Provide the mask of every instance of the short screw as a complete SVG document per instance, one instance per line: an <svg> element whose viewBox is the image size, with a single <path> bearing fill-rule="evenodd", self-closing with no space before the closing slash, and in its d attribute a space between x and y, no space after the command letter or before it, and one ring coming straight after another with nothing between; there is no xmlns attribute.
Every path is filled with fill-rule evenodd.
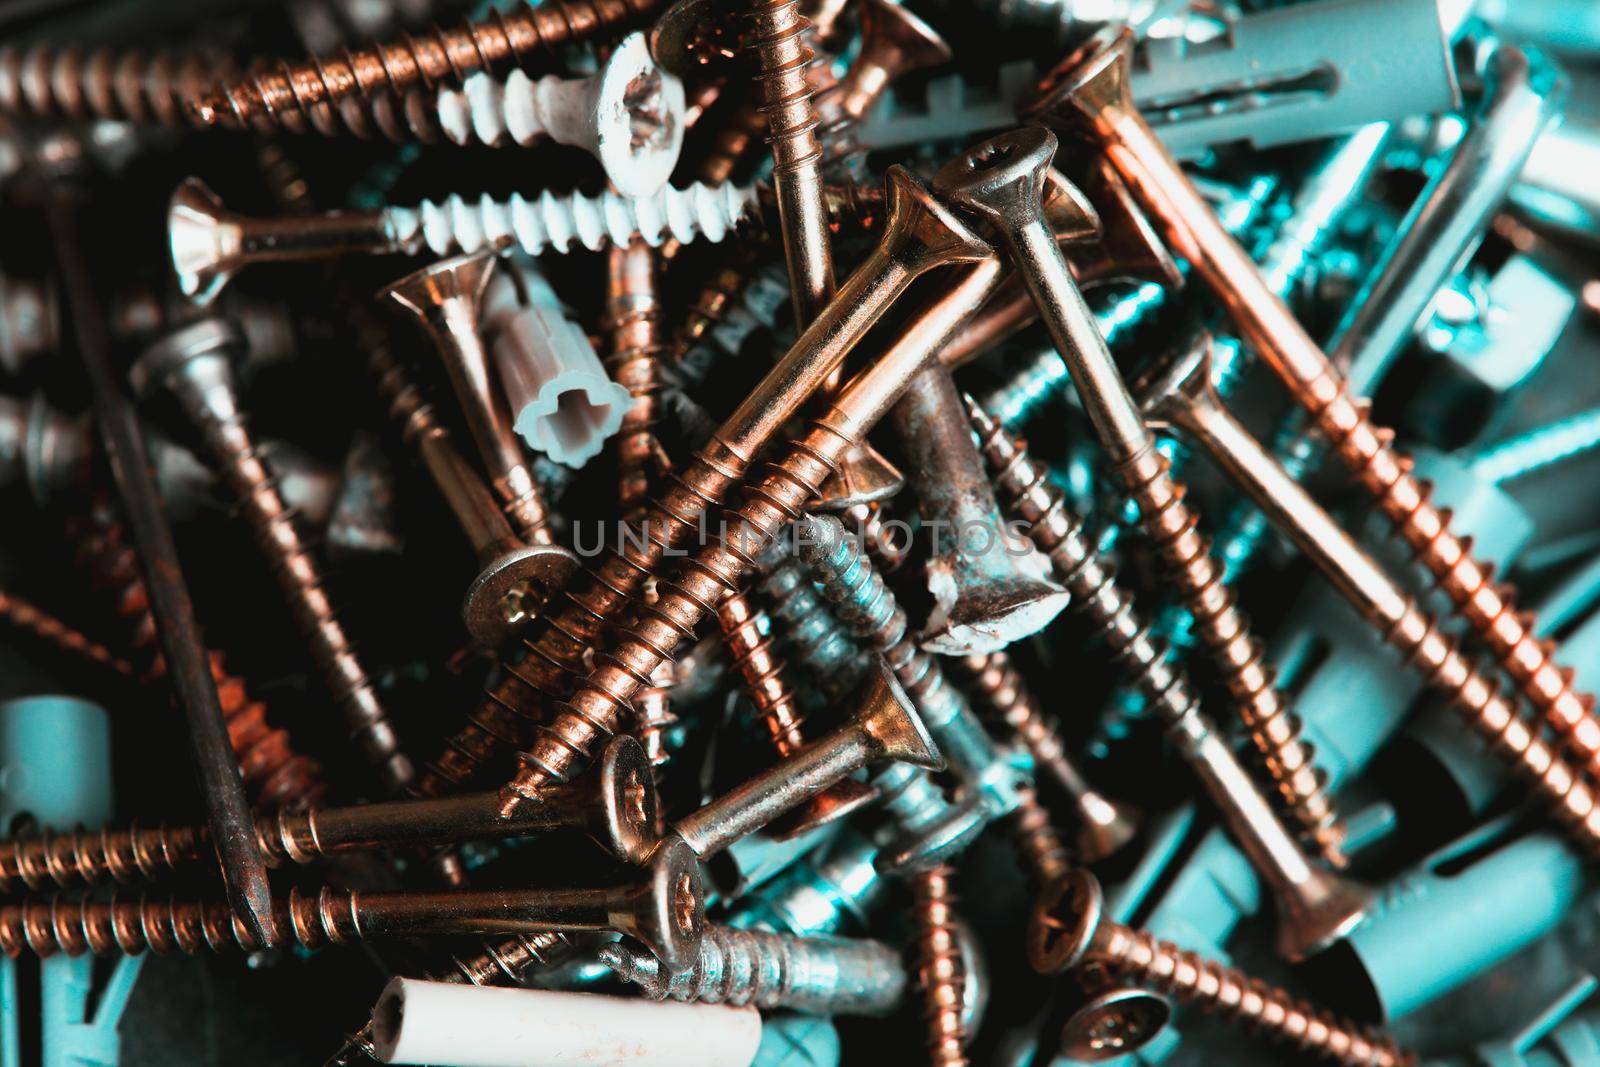
<svg viewBox="0 0 1600 1067"><path fill-rule="evenodd" d="M1305 856L1226 743L1201 711L1193 684L1138 612L1131 597L1116 580L1114 568L1097 551L1043 468L982 407L968 401L973 424L1009 511L1031 524L1030 536L1046 552L1073 602L1106 643L1146 704L1154 710L1174 745L1195 770L1231 832L1275 901L1279 954L1298 960L1339 938L1361 920L1371 902L1371 891L1318 869Z"/></svg>
<svg viewBox="0 0 1600 1067"><path fill-rule="evenodd" d="M282 63L273 71L254 74L199 94L185 94L192 121L205 125L224 124L267 130L276 128L292 131L315 125L316 108L366 107L369 101L402 98L408 89L462 79L477 71L510 64L520 65L532 54L549 51L599 35L654 8L658 0L554 0L538 9L522 8L480 21L466 21L454 30L436 28L423 35L294 64Z"/></svg>
<svg viewBox="0 0 1600 1067"><path fill-rule="evenodd" d="M173 393L189 418L197 425L222 476L237 497L310 644L312 652L364 756L378 769L385 787L393 792L410 788L414 775L412 764L402 751L384 708L324 590L319 567L304 544L247 427L235 395L230 360L243 341L227 321L206 317L165 336L146 350L132 372L142 392L161 387Z"/></svg>
<svg viewBox="0 0 1600 1067"><path fill-rule="evenodd" d="M935 180L937 190L994 226L1012 254L1069 369L1085 410L1138 512L1140 520L1190 608L1199 631L1276 786L1278 802L1321 856L1342 865L1341 830L1325 784L1325 774L1314 764L1309 746L1301 740L1299 720L1275 685L1262 649L1209 554L1209 546L1184 498L1186 489L1173 478L1116 366L1043 215L1039 192L1056 148L1056 136L1037 126L996 137L942 168Z"/></svg>
<svg viewBox="0 0 1600 1067"><path fill-rule="evenodd" d="M893 1012L903 997L907 974L898 953L879 942L859 939L800 937L787 934L710 925L701 941L699 956L688 970L670 974L654 956L619 943L602 947L597 956L623 980L640 987L648 999L753 1005L764 1010L784 1008L809 1014L879 1016Z"/></svg>
<svg viewBox="0 0 1600 1067"><path fill-rule="evenodd" d="M1079 868L1057 883L1037 906L1030 922L1028 953L1036 970L1055 975L1082 964L1098 965L1111 974L1168 995L1181 1004L1195 1005L1277 1042L1325 1060L1351 1067L1403 1067L1415 1063L1415 1057L1390 1039L1296 999L1283 990L1103 916L1100 885L1093 875Z"/></svg>

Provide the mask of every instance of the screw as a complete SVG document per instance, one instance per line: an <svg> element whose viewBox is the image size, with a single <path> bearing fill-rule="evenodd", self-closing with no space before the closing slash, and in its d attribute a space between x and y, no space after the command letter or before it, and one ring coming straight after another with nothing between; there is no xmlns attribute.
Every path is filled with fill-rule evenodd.
<svg viewBox="0 0 1600 1067"><path fill-rule="evenodd" d="M786 552L759 584L759 589L768 599L772 619L781 624L786 648L805 674L826 697L835 698L856 684L864 668L861 654L816 591L809 578L793 555Z"/></svg>
<svg viewBox="0 0 1600 1067"><path fill-rule="evenodd" d="M1071 800L1078 824L1073 846L1083 863L1096 863L1116 853L1136 836L1140 818L1138 811L1099 792L1073 763L1053 722L1049 720L1004 650L950 661L954 672L966 682L969 695L981 714L992 722L1003 723L1022 739L1034 759L1035 772L1045 772Z"/></svg>
<svg viewBox="0 0 1600 1067"><path fill-rule="evenodd" d="M1228 746L1202 712L1191 681L1137 611L1130 595L1117 583L1114 569L1096 550L1045 471L987 412L969 399L969 411L983 451L1010 512L1031 524L1030 536L1049 557L1059 580L1069 589L1075 605L1107 644L1147 705L1154 710L1177 749L1193 767L1234 837L1275 901L1278 953L1289 959L1301 959L1353 929L1373 901L1370 890L1320 870L1307 859Z"/></svg>
<svg viewBox="0 0 1600 1067"><path fill-rule="evenodd" d="M1405 1067L1416 1059L1388 1038L1291 997L1287 992L1103 916L1100 885L1093 875L1079 868L1061 881L1037 904L1030 923L1028 952L1033 965L1044 974L1058 974L1080 963L1098 964L1115 977L1129 979L1230 1021L1239 1020L1245 1028L1319 1058L1352 1067Z"/></svg>
<svg viewBox="0 0 1600 1067"><path fill-rule="evenodd" d="M737 586L737 578L750 570L763 544L818 491L811 478L831 475L841 454L881 412L881 404L919 363L924 352L914 344L899 345L856 381L864 383L848 404L836 396L826 425L819 425L748 491L743 505L728 514L728 532L683 561L683 578L660 589L660 601L625 625L618 648L603 656L575 694L540 731L505 795L509 806L535 798L541 783L566 777L598 737L613 730L628 699L659 662L692 634L692 626ZM753 457L822 382L914 277L937 265L987 257L987 248L928 196L903 169L889 169L889 218L880 242L843 287L837 297L679 475L642 524L652 535L645 546L623 546L638 558L613 557L603 568L635 588L659 563L668 543L685 544L711 500L718 499L741 478Z"/></svg>
<svg viewBox="0 0 1600 1067"><path fill-rule="evenodd" d="M134 676L134 668L130 662L118 656L107 647L29 602L5 590L0 588L0 616L7 624L36 638L73 657L94 663L108 671L126 678Z"/></svg>
<svg viewBox="0 0 1600 1067"><path fill-rule="evenodd" d="M523 65L531 52L546 52L596 36L656 7L657 0L556 0L538 9L518 9L508 13L494 12L488 19L466 21L452 31L436 27L424 35L293 64L282 63L272 72L257 73L186 98L194 122L295 131L316 123L316 107L366 107L374 101L402 96L412 86L431 86L505 64Z"/></svg>
<svg viewBox="0 0 1600 1067"><path fill-rule="evenodd" d="M992 818L1011 813L1017 805L1018 777L935 659L909 639L907 615L851 535L835 517L806 515L798 520L794 530L800 558L809 567L823 597L831 603L839 620L860 640L885 657L950 760L957 779L980 795Z"/></svg>
<svg viewBox="0 0 1600 1067"><path fill-rule="evenodd" d="M571 554L553 547L545 507L522 454L503 401L490 384L488 356L477 324L481 318L482 298L495 262L493 254L486 251L443 260L390 284L379 295L411 311L437 347L493 488L512 527L525 542L547 548L535 558L544 569L541 583L546 590L563 587L575 563Z"/></svg>
<svg viewBox="0 0 1600 1067"><path fill-rule="evenodd" d="M1344 862L1339 848L1342 832L1325 788L1325 775L1313 763L1310 748L1300 738L1300 722L1277 689L1260 645L1209 555L1209 546L1184 498L1185 488L1173 478L1126 387L1042 215L1039 194L1045 172L1055 154L1056 138L1047 131L1033 126L991 139L939 171L934 184L943 194L992 223L1011 252L1070 371L1084 408L1138 511L1140 520L1196 619L1196 625L1275 784L1278 802L1319 854L1336 865Z"/></svg>
<svg viewBox="0 0 1600 1067"><path fill-rule="evenodd" d="M647 244L637 240L609 251L606 314L614 348L605 362L613 380L627 389L633 400L624 415L616 444L620 508L625 521L638 519L654 479L672 466L654 431L660 419L658 396L662 383L661 305L657 294L655 253Z"/></svg>
<svg viewBox="0 0 1600 1067"><path fill-rule="evenodd" d="M824 140L831 140L864 118L893 83L909 73L945 65L954 57L949 45L929 26L902 6L885 0L862 0L855 6L861 34L860 48L846 75L817 98L817 107L824 117Z"/></svg>
<svg viewBox="0 0 1600 1067"><path fill-rule="evenodd" d="M910 966L923 999L923 1010L927 1020L930 1061L935 1067L965 1067L970 1062L963 1051L968 1038L963 1009L965 976L950 882L953 872L949 866L944 865L919 873L911 882L915 931L909 949L911 956Z"/></svg>
<svg viewBox="0 0 1600 1067"><path fill-rule="evenodd" d="M1138 988L1117 984L1099 966L1083 966L1077 976L1085 994L1083 1002L1076 1006L1062 1028L1060 1053L1074 1060L1091 1063L1105 1062L1133 1055L1146 1046L1165 1028L1172 1014L1172 1004L1164 997Z"/></svg>
<svg viewBox="0 0 1600 1067"><path fill-rule="evenodd" d="M287 730L270 723L266 705L252 696L245 682L228 671L221 654L211 649L206 656L215 684L229 740L245 783L255 804L271 807L314 803L325 790L320 766L294 750ZM74 562L89 573L94 584L110 590L114 612L128 623L129 643L138 674L153 681L163 677L167 669L159 645L149 599L135 551L124 541L120 526L109 520L99 506L69 524L68 535L75 543Z"/></svg>
<svg viewBox="0 0 1600 1067"><path fill-rule="evenodd" d="M1102 32L1059 66L1050 79L1051 89L1031 108L1035 118L1052 123L1090 124L1097 136L1116 146L1110 156L1184 258L1189 259L1223 303L1242 335L1262 356L1352 474L1529 701L1564 730L1578 732L1586 752L1600 746L1600 736L1589 727L1592 696L1573 690L1571 669L1557 666L1552 658L1554 643L1536 638L1531 617L1515 611L1512 587L1494 584L1491 569L1471 556L1470 542L1451 533L1448 514L1429 503L1430 486L1411 475L1412 460L1392 447L1393 432L1375 425L1336 368L1270 288L1240 247L1225 233L1131 101L1127 85L1132 42L1125 36Z"/></svg>
<svg viewBox="0 0 1600 1067"><path fill-rule="evenodd" d="M684 243L699 237L715 242L723 240L757 203L752 187L694 185L682 190L667 186L648 198L628 198L609 192L595 196L543 193L533 200L515 194L502 201L485 196L470 204L457 195L408 207L392 206L374 211L256 218L230 212L202 182L191 177L176 189L168 213L169 244L180 290L199 305L210 303L238 271L254 263L310 260L353 254L417 253L425 247L439 257L499 248L508 243L530 255L581 248L597 251L638 238L655 247L670 238Z"/></svg>
<svg viewBox="0 0 1600 1067"><path fill-rule="evenodd" d="M0 50L0 113L20 117L87 120L94 119L157 124L170 127L199 124L185 103L211 88L219 77L233 77L233 63L224 57L203 54L189 55L164 51L150 53L98 50L87 55L75 46L60 50L42 42L22 51L11 45Z"/></svg>
<svg viewBox="0 0 1600 1067"><path fill-rule="evenodd" d="M1569 801L1564 789L1549 790L1547 778L1524 766L1522 753L1499 742L1506 723L1520 719L1517 707L1499 693L1497 683L1478 669L1434 619L1253 439L1221 402L1209 382L1209 337L1202 336L1149 373L1141 383L1147 412L1183 428L1301 549L1390 645L1425 675L1429 683L1443 692L1468 724L1506 753L1549 799L1566 810ZM1587 711L1575 722L1547 714L1544 722L1579 764L1564 772L1577 779L1600 768L1600 723ZM1589 842L1586 827L1578 836Z"/></svg>
<svg viewBox="0 0 1600 1067"><path fill-rule="evenodd" d="M197 425L224 479L236 495L311 646L311 650L357 742L390 791L409 788L414 772L398 741L384 709L324 591L320 570L303 542L246 425L235 396L229 359L243 342L236 330L225 320L205 317L160 338L142 355L131 372L141 393L158 386L172 392L191 420Z"/></svg>
<svg viewBox="0 0 1600 1067"><path fill-rule="evenodd" d="M895 1011L904 993L906 974L898 953L877 940L797 937L793 935L710 925L701 941L698 959L686 971L668 973L655 957L619 943L601 947L598 958L624 981L637 985L652 1000L696 1001L739 1006L751 1004L764 1010L783 1008L814 1015L884 1016Z"/></svg>
<svg viewBox="0 0 1600 1067"><path fill-rule="evenodd" d="M308 949L387 936L452 935L467 933L615 930L637 939L672 967L686 967L694 961L704 925L703 891L695 858L686 846L673 843L656 851L649 866L638 879L602 889L500 890L461 890L433 893L397 892L342 892L325 886L312 898L295 889L273 909L278 936ZM14 958L28 951L44 956L178 951L188 954L238 947L251 952L262 947L220 900L183 901L148 898L137 901L27 897L0 907L0 950Z"/></svg>

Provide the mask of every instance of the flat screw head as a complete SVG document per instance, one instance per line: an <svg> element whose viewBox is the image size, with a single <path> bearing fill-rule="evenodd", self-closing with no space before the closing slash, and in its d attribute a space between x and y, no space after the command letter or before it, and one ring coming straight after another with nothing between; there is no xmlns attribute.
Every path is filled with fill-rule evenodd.
<svg viewBox="0 0 1600 1067"><path fill-rule="evenodd" d="M651 865L648 895L639 910L619 924L626 932L645 944L667 967L675 971L687 969L697 956L705 928L705 896L697 856L690 846L680 838L672 836L660 843L655 850Z"/></svg>
<svg viewBox="0 0 1600 1067"><path fill-rule="evenodd" d="M564 587L578 568L578 561L571 551L555 545L535 545L510 550L490 561L471 583L463 599L462 612L465 625L475 641L485 648L497 648L537 611L554 591Z"/></svg>
<svg viewBox="0 0 1600 1067"><path fill-rule="evenodd" d="M1100 924L1103 907L1103 894L1097 878L1085 870L1075 869L1043 889L1030 918L1027 936L1027 951L1031 965L1042 974L1060 974L1082 959L1087 951Z"/></svg>
<svg viewBox="0 0 1600 1067"><path fill-rule="evenodd" d="M476 323L479 309L496 261L497 250L485 249L476 252L445 258L401 278L381 290L378 295L380 300L391 300L416 314L430 330L439 328L438 320L446 307L464 302L471 311L471 322Z"/></svg>
<svg viewBox="0 0 1600 1067"><path fill-rule="evenodd" d="M1091 1063L1108 1061L1133 1054L1153 1040L1171 1019L1172 1006L1166 999L1156 994L1132 988L1118 988L1094 997L1071 1014L1062 1029L1061 1051L1072 1060Z"/></svg>
<svg viewBox="0 0 1600 1067"><path fill-rule="evenodd" d="M1095 130L1107 113L1115 110L1136 114L1129 79L1134 38L1131 30L1116 24L1107 24L1066 57L1041 80L1037 96L1020 111L1021 117L1051 126L1089 133Z"/></svg>
<svg viewBox="0 0 1600 1067"><path fill-rule="evenodd" d="M636 197L651 196L666 183L678 161L684 135L685 94L682 82L656 64L643 33L634 33L623 40L598 75L592 109L597 154L620 193Z"/></svg>
<svg viewBox="0 0 1600 1067"><path fill-rule="evenodd" d="M147 347L130 369L129 378L137 395L150 396L157 388L171 391L191 416L226 420L237 415L232 358L245 344L243 336L229 320L206 316L169 332Z"/></svg>
<svg viewBox="0 0 1600 1067"><path fill-rule="evenodd" d="M884 246L890 256L912 274L939 265L986 260L993 252L991 247L899 165L893 165L886 172L886 214Z"/></svg>
<svg viewBox="0 0 1600 1067"><path fill-rule="evenodd" d="M180 292L198 306L206 306L217 297L236 271L243 242L243 230L240 217L229 212L211 189L199 179L190 177L177 187L169 204L167 217L169 250Z"/></svg>
<svg viewBox="0 0 1600 1067"><path fill-rule="evenodd" d="M614 855L633 863L643 863L657 844L658 803L652 769L643 748L636 739L622 734L608 743L592 773L597 776L601 801L600 819L603 827L604 844Z"/></svg>
<svg viewBox="0 0 1600 1067"><path fill-rule="evenodd" d="M947 164L934 176L933 185L936 192L970 211L1001 231L1043 221L1042 196L1047 174L1058 145L1055 135L1042 127L1023 127L994 137Z"/></svg>

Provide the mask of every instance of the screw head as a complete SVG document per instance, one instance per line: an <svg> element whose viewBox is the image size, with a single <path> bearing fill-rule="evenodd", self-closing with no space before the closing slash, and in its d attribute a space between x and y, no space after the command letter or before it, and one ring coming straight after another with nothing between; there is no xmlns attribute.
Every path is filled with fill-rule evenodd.
<svg viewBox="0 0 1600 1067"><path fill-rule="evenodd" d="M1165 998L1150 992L1133 988L1117 988L1093 997L1071 1014L1062 1029L1061 1052L1073 1060L1092 1063L1104 1062L1133 1054L1153 1040L1171 1019L1172 1006Z"/></svg>
<svg viewBox="0 0 1600 1067"><path fill-rule="evenodd" d="M552 545L535 545L508 551L490 561L471 583L463 599L462 612L464 623L475 641L486 648L497 648L530 618L551 592L564 586L578 566L577 558L568 549Z"/></svg>
<svg viewBox="0 0 1600 1067"><path fill-rule="evenodd" d="M167 222L169 251L180 291L197 306L206 306L217 297L239 267L238 257L242 250L243 230L239 218L228 211L213 191L201 180L191 177L182 182L174 192L168 208Z"/></svg>
<svg viewBox="0 0 1600 1067"><path fill-rule="evenodd" d="M646 897L636 912L619 918L619 928L643 943L670 969L675 971L687 969L697 957L705 926L705 896L697 855L682 838L672 834L658 845L652 856Z"/></svg>
<svg viewBox="0 0 1600 1067"><path fill-rule="evenodd" d="M1030 962L1037 971L1046 974L1059 974L1076 964L1088 950L1101 919L1103 907L1103 894L1098 879L1082 868L1073 870L1045 888L1039 896L1029 923L1027 938L1027 950Z"/></svg>
<svg viewBox="0 0 1600 1067"><path fill-rule="evenodd" d="M598 817L601 842L615 855L631 863L644 863L657 842L658 803L652 769L642 746L634 737L619 735L608 742L593 772L597 777L601 802Z"/></svg>
<svg viewBox="0 0 1600 1067"><path fill-rule="evenodd" d="M650 197L665 185L678 161L684 136L685 91L681 81L656 63L643 33L633 33L623 40L601 70L591 108L596 136L596 150L609 178L620 193L633 197Z"/></svg>
<svg viewBox="0 0 1600 1067"><path fill-rule="evenodd" d="M975 214L1002 231L1039 222L1043 219L1042 194L1048 170L1059 145L1054 134L1041 127L1031 126L1009 131L987 140L944 166L933 178L934 192Z"/></svg>

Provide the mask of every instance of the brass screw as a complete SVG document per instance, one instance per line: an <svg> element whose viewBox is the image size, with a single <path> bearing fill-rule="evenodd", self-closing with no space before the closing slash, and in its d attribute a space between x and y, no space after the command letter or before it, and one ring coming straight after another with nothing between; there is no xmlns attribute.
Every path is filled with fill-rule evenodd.
<svg viewBox="0 0 1600 1067"><path fill-rule="evenodd" d="M1055 135L1035 126L993 138L941 169L934 182L938 191L993 224L1013 256L1063 357L1095 430L1139 512L1140 520L1191 609L1197 631L1216 662L1276 789L1277 800L1310 844L1330 863L1342 865L1341 831L1322 771L1313 764L1310 746L1301 739L1300 721L1277 688L1260 644L1234 600L1185 500L1185 489L1172 476L1123 381L1043 215L1040 192L1056 148Z"/></svg>
<svg viewBox="0 0 1600 1067"><path fill-rule="evenodd" d="M964 968L950 882L954 870L946 864L916 875L911 882L914 912L915 931L910 948L912 974L922 995L930 1062L935 1067L965 1067L970 1062L964 1051L968 1035L964 1019Z"/></svg>
<svg viewBox="0 0 1600 1067"><path fill-rule="evenodd" d="M233 61L217 55L98 50L86 55L77 47L56 48L41 42L23 51L12 45L0 50L0 114L33 118L100 119L123 122L158 124L171 127L204 124L186 105L215 86L219 80L236 76Z"/></svg>
<svg viewBox="0 0 1600 1067"><path fill-rule="evenodd" d="M1132 40L1108 27L1061 63L1046 81L1046 90L1029 111L1038 121L1088 130L1115 149L1107 154L1167 236L1213 290L1247 341L1260 353L1355 478L1527 698L1556 729L1571 752L1586 763L1600 766L1600 721L1593 716L1594 697L1572 689L1573 671L1554 664L1554 642L1536 639L1530 616L1515 610L1513 589L1493 582L1492 568L1472 557L1470 539L1457 538L1449 529L1449 514L1429 503L1431 487L1412 475L1413 460L1393 448L1393 431L1373 424L1365 401L1354 398L1341 374L1272 289L1248 255L1224 229L1133 104L1128 87Z"/></svg>
<svg viewBox="0 0 1600 1067"><path fill-rule="evenodd" d="M1030 923L1028 952L1036 970L1054 975L1084 963L1101 966L1110 974L1167 994L1180 1003L1197 1006L1276 1042L1328 1061L1352 1067L1404 1067L1415 1062L1414 1054L1400 1048L1393 1040L1296 999L1283 990L1103 916L1100 885L1093 875L1079 868L1057 883L1036 907Z"/></svg>
<svg viewBox="0 0 1600 1067"><path fill-rule="evenodd" d="M637 519L655 478L671 466L654 431L660 417L658 394L662 385L661 305L656 292L655 251L638 239L624 247L614 247L608 254L608 280L606 313L614 347L606 362L613 380L627 388L633 399L616 437L619 501L625 522Z"/></svg>
<svg viewBox="0 0 1600 1067"><path fill-rule="evenodd" d="M386 788L396 792L409 789L414 776L412 764L403 752L371 680L358 659L324 589L319 567L303 542L246 425L235 398L229 359L242 340L228 322L206 317L166 335L146 351L133 372L143 389L159 385L172 391L201 432L223 478L238 497L279 582L311 644L311 650L364 756L376 767Z"/></svg>
<svg viewBox="0 0 1600 1067"><path fill-rule="evenodd" d="M659 0L556 0L539 8L497 12L482 21L466 21L453 30L436 27L422 35L295 64L281 63L271 72L252 74L188 99L195 122L293 131L313 125L314 108L321 106L368 108L377 100L392 100L416 85L431 88L448 80L459 82L472 73L512 63L520 65L533 52L548 51L593 37L654 9Z"/></svg>

